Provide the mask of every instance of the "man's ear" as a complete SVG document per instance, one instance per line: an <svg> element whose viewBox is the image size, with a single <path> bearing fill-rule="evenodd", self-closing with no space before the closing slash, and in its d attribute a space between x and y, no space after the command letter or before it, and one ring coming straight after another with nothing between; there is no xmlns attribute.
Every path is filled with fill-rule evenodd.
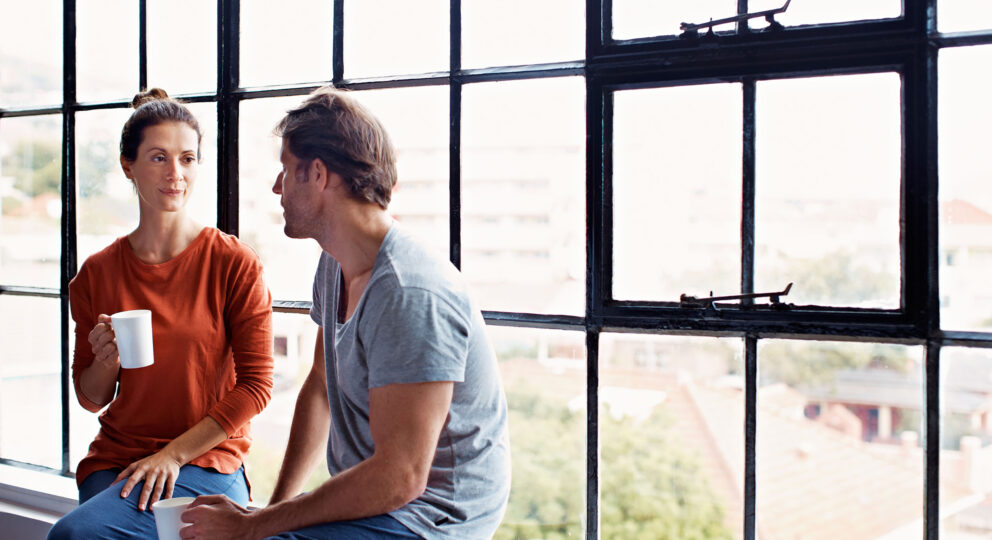
<svg viewBox="0 0 992 540"><path fill-rule="evenodd" d="M330 180L329 176L329 172L323 161L315 158L310 163L307 173L311 180L317 183L316 187L322 190L328 186Z"/></svg>

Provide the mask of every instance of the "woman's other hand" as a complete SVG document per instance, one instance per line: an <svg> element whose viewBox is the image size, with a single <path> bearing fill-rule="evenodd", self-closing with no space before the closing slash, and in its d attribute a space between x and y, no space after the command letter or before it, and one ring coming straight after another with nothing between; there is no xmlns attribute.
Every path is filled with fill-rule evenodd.
<svg viewBox="0 0 992 540"><path fill-rule="evenodd" d="M91 349L95 356L94 363L105 369L117 371L120 367L120 364L115 336L111 324L111 317L105 314L98 315L98 324L89 332L88 340L91 345Z"/></svg>
<svg viewBox="0 0 992 540"><path fill-rule="evenodd" d="M180 461L165 451L161 451L133 463L121 472L114 481L115 483L126 477L129 479L125 482L120 496L125 499L140 482L145 481L141 492L138 503L138 509L143 510L147 509L158 500L171 498L180 470L181 465Z"/></svg>

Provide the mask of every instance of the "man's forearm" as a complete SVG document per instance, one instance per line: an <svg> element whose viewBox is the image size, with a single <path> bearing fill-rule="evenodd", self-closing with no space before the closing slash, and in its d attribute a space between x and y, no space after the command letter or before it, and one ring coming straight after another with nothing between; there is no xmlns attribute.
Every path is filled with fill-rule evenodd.
<svg viewBox="0 0 992 540"><path fill-rule="evenodd" d="M399 508L413 500L423 492L423 485L417 486L411 475L374 457L331 478L314 491L264 508L251 514L252 529L259 538L263 538L317 524L335 521L350 520L383 514Z"/></svg>
<svg viewBox="0 0 992 540"><path fill-rule="evenodd" d="M270 499L270 505L293 497L301 491L309 475L320 460L325 449L330 421L325 386L320 373L312 370L302 387L297 401L288 444L276 485Z"/></svg>

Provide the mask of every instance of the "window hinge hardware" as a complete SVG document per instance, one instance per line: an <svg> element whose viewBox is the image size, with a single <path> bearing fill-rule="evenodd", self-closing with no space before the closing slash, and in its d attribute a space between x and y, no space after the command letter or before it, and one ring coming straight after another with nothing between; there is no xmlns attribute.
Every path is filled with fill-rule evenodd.
<svg viewBox="0 0 992 540"><path fill-rule="evenodd" d="M769 304L778 307L786 307L781 302L780 297L788 294L793 284L790 282L784 290L775 292L755 293L714 297L711 290L710 296L699 298L685 294L680 295L680 307L718 309L715 302L721 301L745 300L765 297L769 297Z"/></svg>
<svg viewBox="0 0 992 540"><path fill-rule="evenodd" d="M680 26L682 31L681 38L697 38L700 29L708 29L707 36L712 36L714 26L735 22L743 22L755 18L764 17L769 24L768 30L779 30L783 29L783 25L773 19L776 14L784 13L792 0L786 0L785 4L779 8L750 13L746 13L707 22L696 24L682 22Z"/></svg>

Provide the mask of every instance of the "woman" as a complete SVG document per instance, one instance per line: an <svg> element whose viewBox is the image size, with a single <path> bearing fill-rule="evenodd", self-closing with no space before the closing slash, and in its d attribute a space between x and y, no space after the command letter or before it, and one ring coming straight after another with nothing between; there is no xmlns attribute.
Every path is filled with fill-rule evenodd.
<svg viewBox="0 0 992 540"><path fill-rule="evenodd" d="M158 88L136 95L131 105L136 108L122 130L120 163L139 198L140 219L136 230L87 259L69 287L71 312L77 327L72 375L78 402L92 413L107 408L100 416L101 429L77 469L80 506L57 522L48 538L139 538L156 537L151 504L162 498L222 493L245 506L250 497L242 463L250 447L249 420L269 402L272 385L271 297L262 279L262 269L256 254L236 238L195 222L185 209L196 182L202 132L190 111ZM132 309L148 309L152 311L154 364L138 369L121 369L109 314Z"/></svg>

